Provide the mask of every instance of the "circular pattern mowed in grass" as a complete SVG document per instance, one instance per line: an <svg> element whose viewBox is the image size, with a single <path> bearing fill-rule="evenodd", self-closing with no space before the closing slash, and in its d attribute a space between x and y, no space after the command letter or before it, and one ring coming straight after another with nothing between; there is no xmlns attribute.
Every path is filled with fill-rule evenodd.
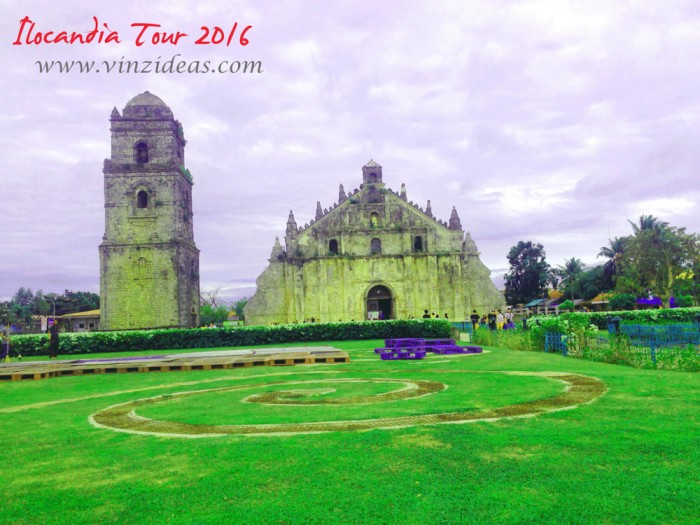
<svg viewBox="0 0 700 525"><path fill-rule="evenodd" d="M436 375L446 382L407 378L368 378L356 377L277 381L174 393L136 400L111 406L90 416L90 423L97 427L132 433L185 438L233 435L276 435L397 428L420 425L490 421L505 418L533 416L541 413L571 408L594 400L606 391L605 384L593 377L559 372L454 372ZM508 391L501 394L491 389L486 404L478 400L479 394L499 376L507 381ZM250 411L261 405L268 409L255 417ZM242 424L221 424L222 420L247 421ZM509 404L498 406L501 398ZM152 416L137 415L137 410ZM552 391L552 381L558 386ZM252 395L249 390L261 390Z"/></svg>

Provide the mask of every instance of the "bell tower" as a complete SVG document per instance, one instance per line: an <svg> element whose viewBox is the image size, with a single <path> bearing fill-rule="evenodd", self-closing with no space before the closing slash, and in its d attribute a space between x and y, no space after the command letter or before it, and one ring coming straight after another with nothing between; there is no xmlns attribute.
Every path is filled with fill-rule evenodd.
<svg viewBox="0 0 700 525"><path fill-rule="evenodd" d="M199 321L199 251L194 244L192 208L192 176L185 167L184 154L185 140L182 125L175 119L171 110L160 98L146 91L130 100L121 113L115 107L111 114L111 158L104 161L105 231L100 248L100 272L101 328L107 330L197 326Z"/></svg>

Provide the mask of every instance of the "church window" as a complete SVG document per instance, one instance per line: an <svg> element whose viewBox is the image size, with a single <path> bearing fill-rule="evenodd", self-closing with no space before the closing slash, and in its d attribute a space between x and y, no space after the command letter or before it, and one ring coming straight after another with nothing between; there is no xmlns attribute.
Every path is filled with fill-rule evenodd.
<svg viewBox="0 0 700 525"><path fill-rule="evenodd" d="M142 164L148 163L149 159L148 149L148 145L144 142L140 142L135 145L135 159L137 163Z"/></svg>
<svg viewBox="0 0 700 525"><path fill-rule="evenodd" d="M376 183L377 181L377 174L375 173L371 173L369 177L369 182L372 183Z"/></svg>
<svg viewBox="0 0 700 525"><path fill-rule="evenodd" d="M379 225L379 216L377 212L372 212L370 215L370 228L377 228Z"/></svg>
<svg viewBox="0 0 700 525"><path fill-rule="evenodd" d="M377 238L373 238L371 241L370 247L370 251L372 255L377 254L381 254L381 240Z"/></svg>
<svg viewBox="0 0 700 525"><path fill-rule="evenodd" d="M338 243L336 239L330 239L329 244L328 251L330 255L338 255Z"/></svg>
<svg viewBox="0 0 700 525"><path fill-rule="evenodd" d="M424 251L423 242L423 238L420 236L416 236L414 239L414 252L419 253L423 252Z"/></svg>
<svg viewBox="0 0 700 525"><path fill-rule="evenodd" d="M137 208L142 208L140 209L148 208L148 195L146 191L142 190L140 190L137 194Z"/></svg>

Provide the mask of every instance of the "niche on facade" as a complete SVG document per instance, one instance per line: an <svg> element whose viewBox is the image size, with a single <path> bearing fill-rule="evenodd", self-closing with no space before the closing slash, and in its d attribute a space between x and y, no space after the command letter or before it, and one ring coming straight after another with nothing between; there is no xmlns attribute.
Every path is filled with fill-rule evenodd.
<svg viewBox="0 0 700 525"><path fill-rule="evenodd" d="M137 194L136 205L137 209L144 209L148 208L149 203L149 199L148 194L145 190L139 190Z"/></svg>
<svg viewBox="0 0 700 525"><path fill-rule="evenodd" d="M136 284L143 288L148 285L151 284L154 278L153 262L144 257L139 257L133 264L133 278Z"/></svg>
<svg viewBox="0 0 700 525"><path fill-rule="evenodd" d="M328 251L329 255L338 255L339 251L338 245L338 241L335 239L330 239L328 247Z"/></svg>
<svg viewBox="0 0 700 525"><path fill-rule="evenodd" d="M423 237L421 236L415 236L414 241L413 247L413 251L416 253L421 253L425 251L424 243L423 241Z"/></svg>
<svg viewBox="0 0 700 525"><path fill-rule="evenodd" d="M370 253L373 255L381 254L382 252L381 244L381 240L377 238L373 238L371 241L370 246Z"/></svg>
<svg viewBox="0 0 700 525"><path fill-rule="evenodd" d="M381 203L385 202L383 193L374 186L370 186L367 195L367 203Z"/></svg>
<svg viewBox="0 0 700 525"><path fill-rule="evenodd" d="M149 158L148 145L142 141L135 144L134 149L134 155L136 163L141 164L145 164L149 162Z"/></svg>

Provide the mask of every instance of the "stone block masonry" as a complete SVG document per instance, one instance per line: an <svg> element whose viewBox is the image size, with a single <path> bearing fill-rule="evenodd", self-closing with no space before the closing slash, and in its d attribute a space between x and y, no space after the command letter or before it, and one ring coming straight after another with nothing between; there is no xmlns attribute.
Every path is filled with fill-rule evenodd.
<svg viewBox="0 0 700 525"><path fill-rule="evenodd" d="M129 101L121 114L115 107L111 115L111 157L104 162L105 232L100 249L101 328L107 330L197 326L199 319L199 253L193 239L192 179L184 163L185 140L183 128L163 101L146 91Z"/></svg>

